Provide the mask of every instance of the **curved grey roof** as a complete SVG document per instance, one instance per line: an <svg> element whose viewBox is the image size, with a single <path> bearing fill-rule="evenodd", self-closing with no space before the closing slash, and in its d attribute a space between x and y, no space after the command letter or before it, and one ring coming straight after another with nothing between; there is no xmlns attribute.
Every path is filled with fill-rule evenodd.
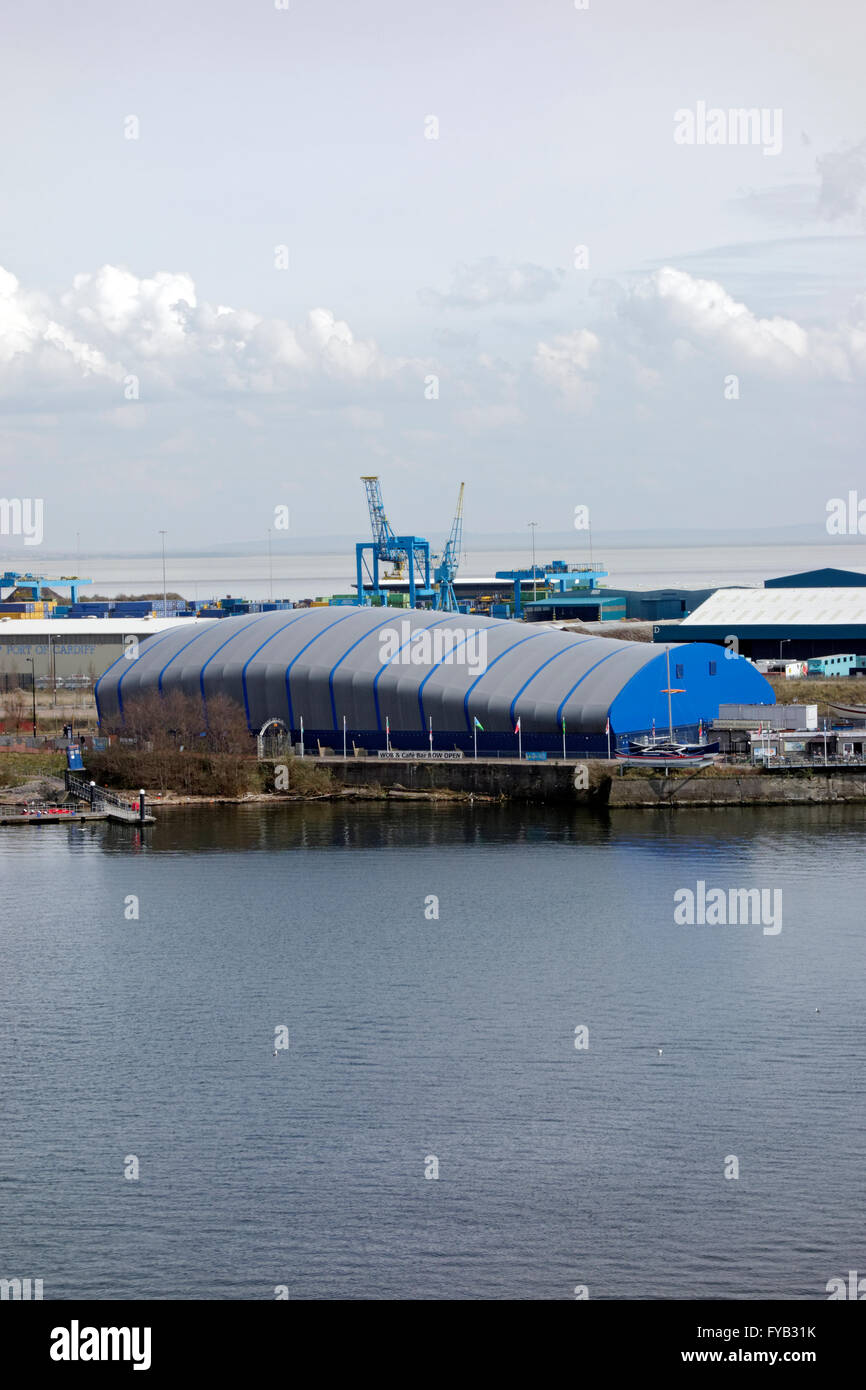
<svg viewBox="0 0 866 1390"><path fill-rule="evenodd" d="M341 730L344 715L350 729L384 729L386 717L392 730L426 730L430 717L436 730L471 730L475 716L489 733L511 731L518 715L524 732L548 733L560 729L563 717L570 732L603 733L611 704L634 675L660 654L652 644L565 633L542 625L429 611L335 606L267 612L219 620L201 620L153 637L141 645L138 659L119 658L97 682L96 697L101 719L114 719L139 692L179 690L206 700L221 691L242 704L252 730L276 716L297 730L302 716L308 730Z"/></svg>

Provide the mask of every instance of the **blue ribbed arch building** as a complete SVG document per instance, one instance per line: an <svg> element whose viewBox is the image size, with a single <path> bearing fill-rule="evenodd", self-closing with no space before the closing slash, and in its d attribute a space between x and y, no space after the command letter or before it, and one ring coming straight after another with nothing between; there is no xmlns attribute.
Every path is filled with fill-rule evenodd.
<svg viewBox="0 0 866 1390"><path fill-rule="evenodd" d="M541 625L439 612L358 607L317 607L202 621L152 637L140 645L137 659L119 658L96 683L99 723L116 723L138 695L179 690L201 702L204 728L208 701L221 692L241 705L252 733L271 718L281 718L297 737L302 719L306 739L332 746L342 739L344 722L353 741L372 749L383 747L388 733L393 748L427 748L431 726L436 748L470 747L477 736L479 751L513 751L518 718L525 750L562 748L563 720L569 753L606 752L608 719L613 743L655 728L662 734L668 724L667 653L656 645L568 633ZM719 703L775 703L772 687L749 663L706 643L670 645L673 722L681 737L691 737L717 715Z"/></svg>

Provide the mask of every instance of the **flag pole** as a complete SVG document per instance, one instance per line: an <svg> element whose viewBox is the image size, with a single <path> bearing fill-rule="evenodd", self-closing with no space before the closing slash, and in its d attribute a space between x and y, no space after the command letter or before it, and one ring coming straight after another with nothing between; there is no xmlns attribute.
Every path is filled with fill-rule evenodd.
<svg viewBox="0 0 866 1390"><path fill-rule="evenodd" d="M477 759L477 721L473 719L473 728L474 750L474 758Z"/></svg>
<svg viewBox="0 0 866 1390"><path fill-rule="evenodd" d="M522 725L519 720L518 725L519 755L519 760L522 760Z"/></svg>
<svg viewBox="0 0 866 1390"><path fill-rule="evenodd" d="M344 714L343 719L343 756L345 760L347 756L347 724L346 717Z"/></svg>
<svg viewBox="0 0 866 1390"><path fill-rule="evenodd" d="M302 759L304 756L304 725L303 716L300 716L300 755Z"/></svg>
<svg viewBox="0 0 866 1390"><path fill-rule="evenodd" d="M666 663L667 685L669 724L669 737L671 742L673 742L672 714L672 690L670 684L670 646L666 647Z"/></svg>
<svg viewBox="0 0 866 1390"><path fill-rule="evenodd" d="M433 742L432 719L432 714L429 717L429 745L431 754L433 750Z"/></svg>
<svg viewBox="0 0 866 1390"><path fill-rule="evenodd" d="M564 716L562 722L562 731L563 753L563 760L566 760L566 726Z"/></svg>

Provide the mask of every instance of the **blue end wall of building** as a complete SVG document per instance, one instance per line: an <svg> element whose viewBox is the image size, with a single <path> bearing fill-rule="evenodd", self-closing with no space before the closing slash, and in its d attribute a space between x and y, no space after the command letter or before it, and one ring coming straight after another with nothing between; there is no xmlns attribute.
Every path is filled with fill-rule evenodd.
<svg viewBox="0 0 866 1390"><path fill-rule="evenodd" d="M744 658L726 655L727 649L703 642L671 649L670 655L671 687L686 692L671 695L673 729L689 730L718 717L719 703L753 703L776 704L775 694L769 682ZM654 718L657 732L663 733L668 725L667 672L665 651L661 651L658 657L633 676L611 705L610 716L612 728L616 735L648 731Z"/></svg>

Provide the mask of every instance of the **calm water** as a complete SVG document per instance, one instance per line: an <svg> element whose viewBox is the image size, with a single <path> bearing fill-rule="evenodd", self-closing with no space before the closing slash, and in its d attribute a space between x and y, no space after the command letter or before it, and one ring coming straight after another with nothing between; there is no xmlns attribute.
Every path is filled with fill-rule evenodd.
<svg viewBox="0 0 866 1390"><path fill-rule="evenodd" d="M703 587L762 584L766 578L825 566L862 567L866 561L866 547L834 544L830 541L814 544L659 547L595 547L594 561L609 572L608 585L628 588ZM166 565L166 588L189 599L238 595L256 599L273 597L293 600L350 591L354 578L354 552L349 542L341 553L274 553L270 565L266 554L240 557L168 555ZM79 570L95 580L91 592L103 594L162 592L161 558L82 556L72 570ZM463 554L461 574L468 577L531 564L531 551L488 549L475 545ZM558 557L572 563L588 563L590 555L586 538L569 548L558 545L539 547L538 562Z"/></svg>
<svg viewBox="0 0 866 1390"><path fill-rule="evenodd" d="M0 831L0 1014L2 1113L0 1132L0 1277L43 1277L46 1298L271 1298L280 1284L295 1298L570 1298L575 1284L588 1284L591 1298L824 1298L827 1279L866 1267L866 1030L863 1005L866 809L617 814L609 823L561 810L322 805L167 812L147 835L108 826ZM773 937L757 926L685 927L673 923L673 891L703 878L709 886L782 888L783 929ZM288 1025L290 1049L273 1055L275 1025ZM123 1178L126 1156L139 1158L139 1181ZM739 1158L739 1180L723 1178L726 1155ZM575 1050L575 1026L589 1026L589 1049ZM424 1179L427 1156L439 1158L439 1181ZM125 899L139 898L140 920L125 920ZM428 895L439 897L439 920L424 918Z"/></svg>

